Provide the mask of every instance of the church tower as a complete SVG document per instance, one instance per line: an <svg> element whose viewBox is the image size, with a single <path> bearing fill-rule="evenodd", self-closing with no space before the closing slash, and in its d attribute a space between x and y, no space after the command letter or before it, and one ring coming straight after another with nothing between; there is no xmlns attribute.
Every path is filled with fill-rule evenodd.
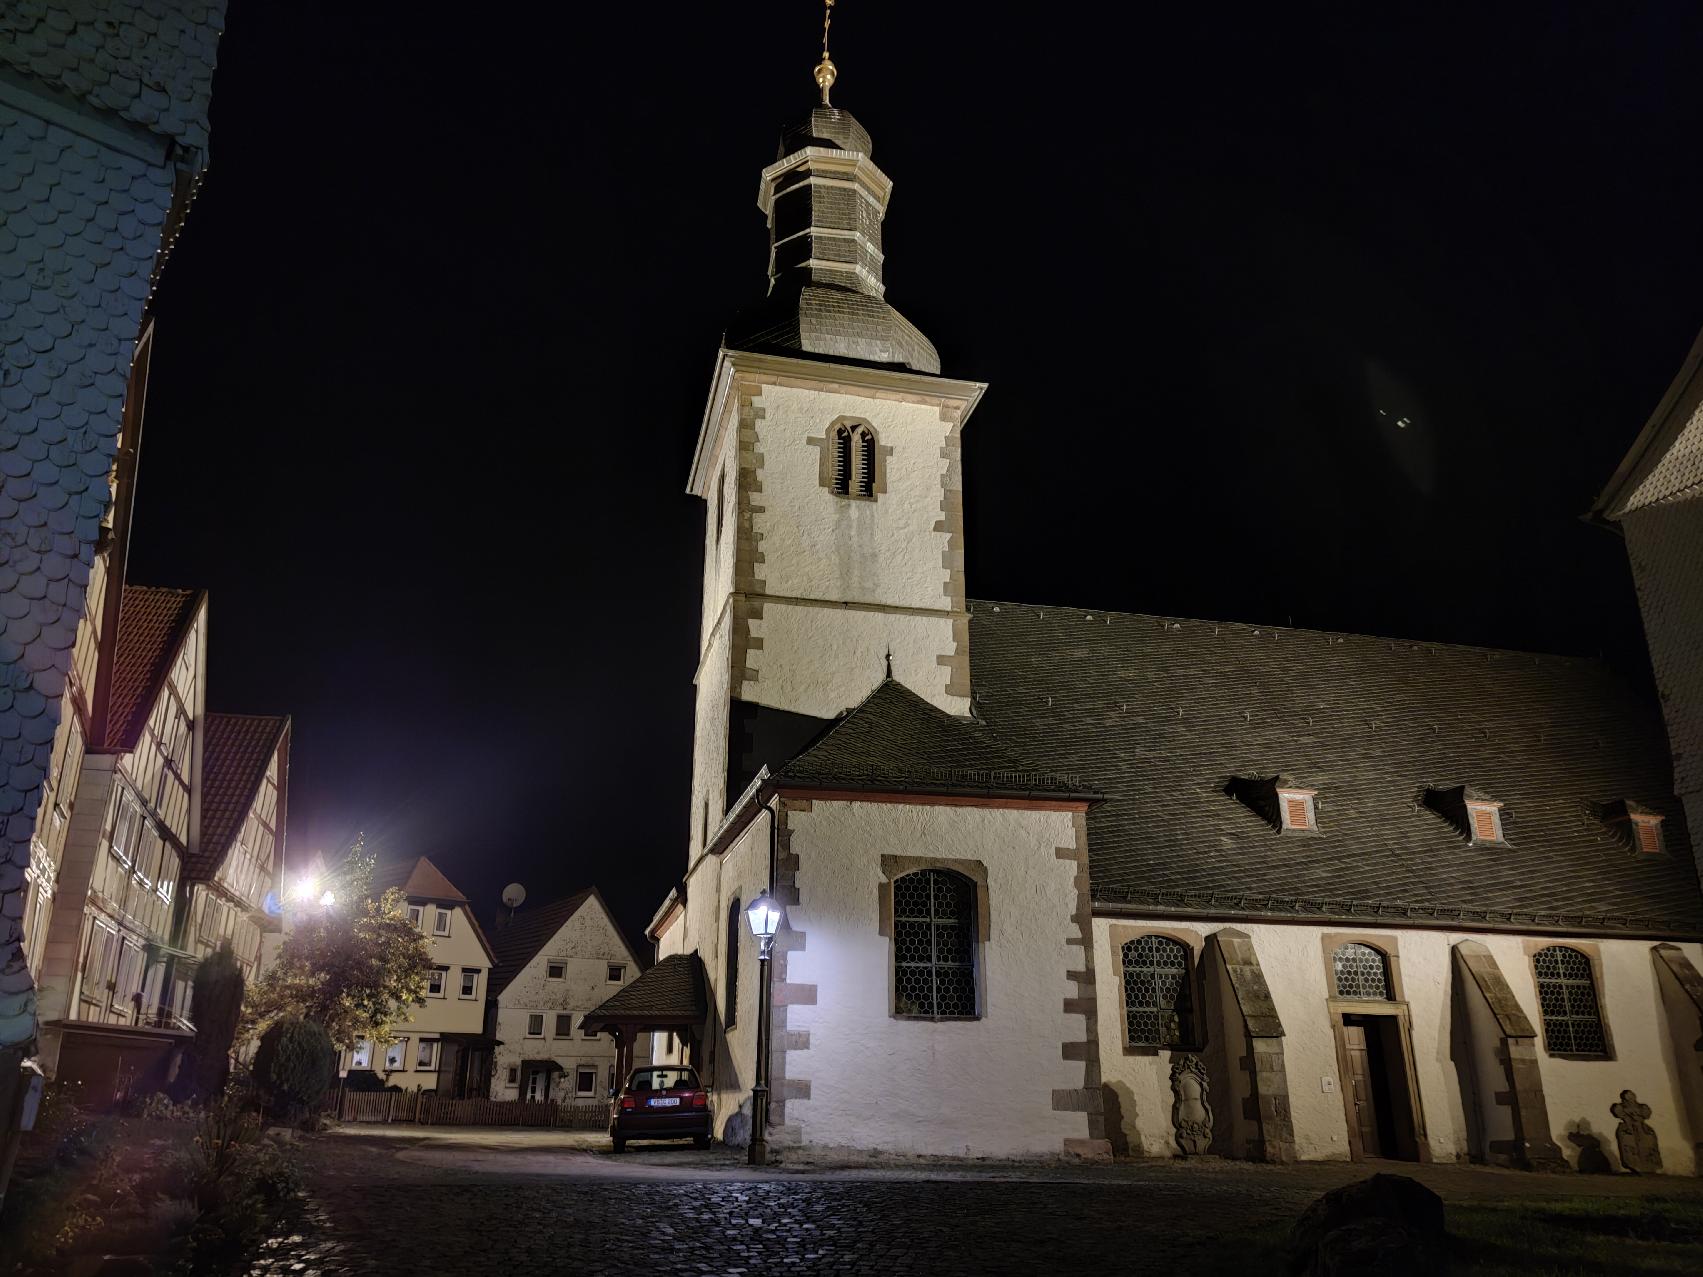
<svg viewBox="0 0 1703 1277"><path fill-rule="evenodd" d="M729 325L712 382L687 489L706 503L700 656L698 661L691 846L694 857L761 765L777 766L871 692L888 673L949 714L970 713L969 625L965 601L960 433L986 386L942 377L933 344L886 302L881 231L892 183L874 161L870 134L851 114L828 103L835 68L825 55L816 74L823 102L781 136L778 159L761 173L758 203L770 229L769 296Z"/></svg>

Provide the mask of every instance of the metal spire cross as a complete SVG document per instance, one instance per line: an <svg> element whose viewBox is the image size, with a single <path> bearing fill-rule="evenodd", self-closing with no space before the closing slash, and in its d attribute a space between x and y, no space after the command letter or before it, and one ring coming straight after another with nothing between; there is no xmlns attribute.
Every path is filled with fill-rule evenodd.
<svg viewBox="0 0 1703 1277"><path fill-rule="evenodd" d="M830 91L837 78L837 69L829 54L829 36L835 0L825 0L821 59L814 71L814 78L820 90L823 105L830 105Z"/></svg>

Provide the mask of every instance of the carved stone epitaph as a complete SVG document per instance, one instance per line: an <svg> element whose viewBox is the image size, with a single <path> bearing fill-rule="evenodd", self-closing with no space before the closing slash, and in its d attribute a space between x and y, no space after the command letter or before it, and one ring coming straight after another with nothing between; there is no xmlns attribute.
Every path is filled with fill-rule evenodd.
<svg viewBox="0 0 1703 1277"><path fill-rule="evenodd" d="M1174 1059L1170 1073L1174 1099L1172 1115L1177 1147L1184 1156L1204 1154L1208 1151L1212 1135L1213 1115L1208 1099L1209 1081L1204 1063L1198 1055L1184 1054Z"/></svg>
<svg viewBox="0 0 1703 1277"><path fill-rule="evenodd" d="M1619 1120L1616 1137L1621 1160L1624 1167L1634 1173L1657 1174L1662 1172L1662 1162L1657 1135L1647 1123L1652 1111L1650 1106L1639 1101L1632 1090L1622 1090L1619 1101L1611 1106L1611 1114Z"/></svg>

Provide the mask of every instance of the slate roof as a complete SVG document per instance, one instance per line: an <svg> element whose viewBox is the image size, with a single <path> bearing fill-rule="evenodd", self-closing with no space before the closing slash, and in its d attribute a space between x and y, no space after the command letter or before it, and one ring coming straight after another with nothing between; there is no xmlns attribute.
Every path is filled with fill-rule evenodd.
<svg viewBox="0 0 1703 1277"><path fill-rule="evenodd" d="M889 676L857 708L837 722L819 740L780 769L776 778L793 784L843 787L1013 794L1057 794L1089 798L1092 794L1076 777L1023 768L1000 744L987 724L945 713Z"/></svg>
<svg viewBox="0 0 1703 1277"><path fill-rule="evenodd" d="M619 1022L646 1024L698 1024L707 1017L709 1007L706 978L702 960L694 953L672 955L662 959L591 1012L586 1018L587 1025L594 1027Z"/></svg>
<svg viewBox="0 0 1703 1277"><path fill-rule="evenodd" d="M587 888L563 899L530 909L521 909L495 933L494 962L488 985L489 996L497 997L567 922L585 901L593 896L593 889Z"/></svg>
<svg viewBox="0 0 1703 1277"><path fill-rule="evenodd" d="M1596 503L1593 513L1598 519L1619 521L1632 512L1653 504L1703 497L1703 333L1698 334L1682 366Z"/></svg>
<svg viewBox="0 0 1703 1277"><path fill-rule="evenodd" d="M207 120L217 48L226 10L223 0L138 0L124 4L105 0L11 0L0 9L0 66L69 93L94 108L192 147L207 146Z"/></svg>
<svg viewBox="0 0 1703 1277"><path fill-rule="evenodd" d="M1108 798L1088 813L1091 883L1095 901L1181 913L1382 921L1470 927L1555 928L1688 934L1703 932L1703 908L1681 807L1668 791L1668 760L1658 714L1597 661L1289 629L1006 603L972 603L971 644L976 708L1003 750L1027 764L1074 774ZM1318 833L1280 834L1224 791L1230 778L1281 774L1317 791ZM1424 790L1464 784L1500 800L1508 846L1474 848L1422 801ZM1625 797L1665 815L1663 854L1637 856L1604 823L1594 805Z"/></svg>
<svg viewBox="0 0 1703 1277"><path fill-rule="evenodd" d="M145 723L205 599L204 591L125 585L123 590L105 737L101 744L108 750L129 751L139 744Z"/></svg>
<svg viewBox="0 0 1703 1277"><path fill-rule="evenodd" d="M210 713L205 716L201 790L201 820L196 852L186 860L182 874L186 880L206 880L214 877L244 822L289 725L288 717Z"/></svg>

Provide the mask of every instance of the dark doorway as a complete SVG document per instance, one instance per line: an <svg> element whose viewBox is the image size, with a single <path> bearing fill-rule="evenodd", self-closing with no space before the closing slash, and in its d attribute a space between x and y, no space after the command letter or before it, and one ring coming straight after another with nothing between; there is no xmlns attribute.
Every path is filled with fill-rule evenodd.
<svg viewBox="0 0 1703 1277"><path fill-rule="evenodd" d="M1347 1073L1344 1084L1363 1158L1418 1159L1406 1064L1401 1044L1399 1019L1392 1015L1348 1014L1342 1017Z"/></svg>

